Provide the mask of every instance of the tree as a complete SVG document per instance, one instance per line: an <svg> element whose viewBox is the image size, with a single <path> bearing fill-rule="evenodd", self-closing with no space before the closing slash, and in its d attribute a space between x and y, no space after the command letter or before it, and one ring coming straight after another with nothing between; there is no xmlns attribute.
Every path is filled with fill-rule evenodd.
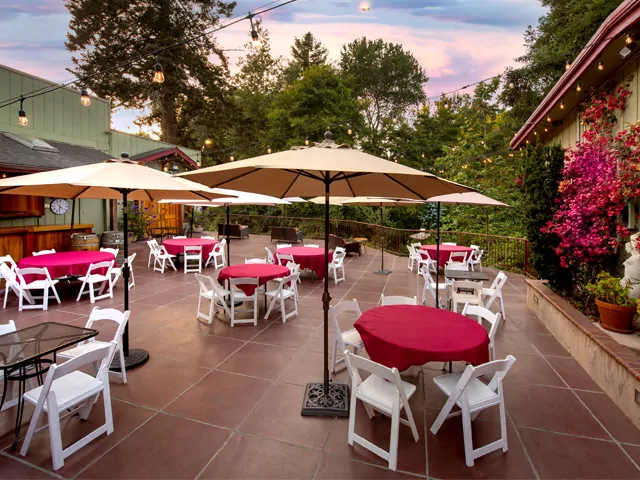
<svg viewBox="0 0 640 480"><path fill-rule="evenodd" d="M360 105L353 95L351 85L345 80L330 65L314 65L307 69L304 76L276 95L268 115L271 145L279 149L302 144L307 136L310 141L321 141L327 129L332 129L336 143L352 143L352 138L348 135L346 124L361 125Z"/></svg>
<svg viewBox="0 0 640 480"><path fill-rule="evenodd" d="M423 84L429 79L414 56L409 52L404 50L400 44L386 43L382 39L370 40L364 37L343 46L341 54L340 67L342 74L345 78L352 77L354 84L354 93L362 103L366 129L360 136L364 149L374 148L384 141L386 134L400 117L404 115L409 107L417 105L425 99Z"/></svg>
<svg viewBox="0 0 640 480"><path fill-rule="evenodd" d="M67 49L73 53L72 61L75 66L69 70L80 78L86 77L85 85L98 95L111 100L116 107L147 109L151 112L142 121L149 123L160 122L163 140L172 143L180 141L180 112L211 105L209 99L220 99L226 90L228 73L227 59L212 36L200 34L219 25L221 16L230 16L236 3L219 0L158 0L151 2L144 0L66 0L66 5L72 17L66 43ZM152 83L156 53L163 68L165 79L164 83ZM132 63L122 69L104 70L116 65L132 62L144 55L148 55L143 61ZM210 54L221 62L217 65L208 60ZM167 50L162 49L182 41L186 43ZM198 35L202 35L194 41L185 41Z"/></svg>
<svg viewBox="0 0 640 480"><path fill-rule="evenodd" d="M326 65L328 56L328 49L310 32L308 32L301 37L296 37L291 47L291 57L286 67L282 73L282 82L284 85L289 84L298 79L305 70L314 65Z"/></svg>

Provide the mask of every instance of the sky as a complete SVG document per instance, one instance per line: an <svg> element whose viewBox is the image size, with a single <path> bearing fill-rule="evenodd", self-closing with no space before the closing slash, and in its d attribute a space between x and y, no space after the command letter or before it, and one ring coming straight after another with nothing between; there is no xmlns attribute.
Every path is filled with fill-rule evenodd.
<svg viewBox="0 0 640 480"><path fill-rule="evenodd" d="M536 25L538 19L545 11L538 0L368 0L300 0L259 17L270 34L273 54L287 57L294 38L310 31L328 47L331 61L338 61L341 45L360 37L381 38L388 42L399 43L416 57L430 78L424 88L427 96L434 96L501 73L507 66L515 64L514 59L524 52L523 33L528 25ZM71 55L65 48L64 43L70 17L63 0L0 0L0 64L54 81L66 81L72 78L66 70L71 64ZM218 42L224 49L241 49L247 40L248 22L241 23L217 33ZM123 109L114 112L112 122L114 128L135 133L133 121L139 112ZM238 0L235 15L255 10L271 0ZM233 69L242 52L229 52ZM369 3L370 11L362 12L361 3Z"/></svg>

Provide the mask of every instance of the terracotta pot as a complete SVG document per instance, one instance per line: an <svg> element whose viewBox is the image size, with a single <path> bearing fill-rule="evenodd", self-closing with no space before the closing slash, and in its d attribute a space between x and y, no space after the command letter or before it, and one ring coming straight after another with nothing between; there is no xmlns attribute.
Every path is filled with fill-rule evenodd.
<svg viewBox="0 0 640 480"><path fill-rule="evenodd" d="M596 305L597 305L600 317L600 322L603 328L619 333L633 333L633 320L637 310L636 307L630 307L620 306L600 301L596 299Z"/></svg>

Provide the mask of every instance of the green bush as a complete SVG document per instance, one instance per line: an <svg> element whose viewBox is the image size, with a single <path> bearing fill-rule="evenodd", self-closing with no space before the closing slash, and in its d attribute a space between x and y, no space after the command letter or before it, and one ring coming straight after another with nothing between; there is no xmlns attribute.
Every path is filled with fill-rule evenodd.
<svg viewBox="0 0 640 480"><path fill-rule="evenodd" d="M637 300L629 296L632 285L629 281L623 286L620 278L611 276L608 272L603 271L596 276L595 281L587 284L585 288L590 295L603 302L625 307L638 306L640 310L640 305Z"/></svg>

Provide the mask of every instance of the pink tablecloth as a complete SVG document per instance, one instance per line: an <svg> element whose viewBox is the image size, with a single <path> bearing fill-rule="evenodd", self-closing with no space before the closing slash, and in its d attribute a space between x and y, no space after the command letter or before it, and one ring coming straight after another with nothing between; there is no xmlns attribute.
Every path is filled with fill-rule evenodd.
<svg viewBox="0 0 640 480"><path fill-rule="evenodd" d="M445 264L449 261L450 257L453 252L463 252L467 253L467 259L469 254L473 249L469 247L465 246L440 245L440 252L438 266L444 268ZM423 245L419 248L422 250L428 252L432 260L436 260L436 245Z"/></svg>
<svg viewBox="0 0 640 480"><path fill-rule="evenodd" d="M275 256L279 253L290 255L293 257L296 264L300 265L301 269L308 269L314 272L319 279L323 279L325 270L324 265L324 248L304 247L288 247L279 249L276 251ZM333 251L329 250L329 262L331 262L333 258Z"/></svg>
<svg viewBox="0 0 640 480"><path fill-rule="evenodd" d="M218 241L214 239L192 238L187 238L183 239L167 239L162 244L170 255L179 255L184 253L184 246L202 246L202 256L204 260L208 259L209 255L213 248L218 242Z"/></svg>
<svg viewBox="0 0 640 480"><path fill-rule="evenodd" d="M398 305L373 308L363 313L354 325L361 336L368 354L372 360L391 368L395 367L402 371L413 365L422 365L428 362L464 361L476 365L489 362L489 338L484 328L476 321L451 311L419 306Z"/></svg>
<svg viewBox="0 0 640 480"><path fill-rule="evenodd" d="M63 252L27 257L22 259L17 262L19 268L47 268L52 279L73 275L85 275L91 264L107 261L114 260L113 254L107 252L91 251L75 251L71 252ZM35 279L35 276L27 275L24 280L29 282ZM102 272L97 272L102 274L106 273L106 268Z"/></svg>
<svg viewBox="0 0 640 480"><path fill-rule="evenodd" d="M219 282L225 281L234 278L258 278L260 287L270 280L284 277L290 274L289 270L285 266L266 264L240 264L223 268L220 272L218 278ZM237 286L244 291L248 295L252 295L255 290L255 286L242 286Z"/></svg>

